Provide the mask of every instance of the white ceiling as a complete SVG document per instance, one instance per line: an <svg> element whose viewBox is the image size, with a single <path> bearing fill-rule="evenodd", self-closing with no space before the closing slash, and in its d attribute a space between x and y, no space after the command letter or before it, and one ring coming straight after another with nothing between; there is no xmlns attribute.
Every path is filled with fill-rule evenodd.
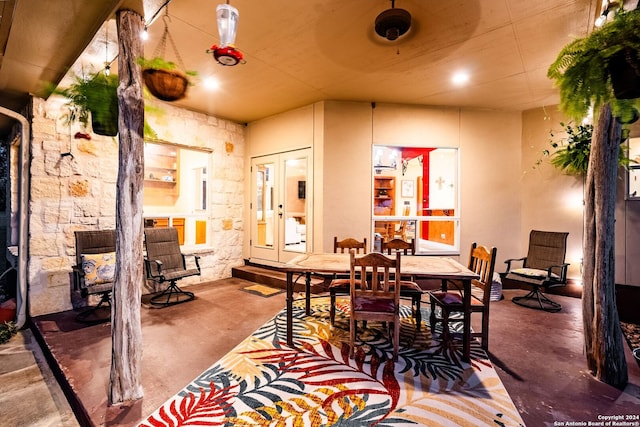
<svg viewBox="0 0 640 427"><path fill-rule="evenodd" d="M199 72L198 82L177 105L243 123L322 100L342 100L456 106L497 109L522 110L558 103L557 91L546 77L546 70L560 49L575 36L585 35L592 27L600 8L601 0L460 0L444 1L420 0L396 0L395 7L410 11L413 25L407 34L393 43L380 37L372 30L376 16L391 6L391 0L315 0L293 1L271 0L230 0L230 4L240 10L236 46L245 55L246 63L227 68L219 64L205 51L218 41L215 8L223 0L173 0L168 5L169 29L185 68ZM108 32L102 24L123 4L113 0L5 0L0 6L13 7L12 21L0 20L0 38L9 24L8 40L0 67L0 105L16 110L21 96L28 93L42 94L42 81L59 82L68 68L76 61L75 69L88 69L95 60L100 68L105 60L105 36L115 37L115 24L112 18ZM150 37L145 46L145 57L157 51L165 20L163 10L150 27ZM457 87L451 83L452 73L467 70L472 78L467 86ZM150 20L163 0L144 0L146 19ZM217 92L207 91L202 83L209 75L217 78L222 86ZM167 43L165 57L178 62L171 45ZM110 58L115 55L116 43L109 43ZM79 57L92 38L95 46Z"/></svg>

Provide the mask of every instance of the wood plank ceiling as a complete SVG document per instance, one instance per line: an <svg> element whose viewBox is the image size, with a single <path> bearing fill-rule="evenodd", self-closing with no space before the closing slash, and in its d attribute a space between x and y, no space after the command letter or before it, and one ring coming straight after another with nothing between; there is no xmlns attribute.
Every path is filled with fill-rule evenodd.
<svg viewBox="0 0 640 427"><path fill-rule="evenodd" d="M321 100L338 100L455 106L515 110L522 110L558 103L557 92L546 77L546 70L562 46L576 36L582 36L590 31L601 6L599 0L457 0L444 2L421 0L397 0L394 6L411 12L412 25L409 33L392 43L374 33L374 22L377 15L392 6L390 0L311 0L286 2L274 0L230 0L230 4L238 9L240 14L236 45L245 55L246 63L227 68L219 64L205 51L218 41L215 8L218 3L207 0L175 0L168 3L168 19L163 10L149 27L150 37L145 46L146 57L156 51L166 21L185 68L199 72L198 82L177 105L243 123L248 122ZM6 48L0 68L0 105L7 106L11 97L26 93L42 94L41 81L60 81L69 66L76 70L105 66L105 36L115 37L115 23L111 18L109 30L102 24L122 4L114 1L46 0L22 0L16 3ZM470 74L469 85L459 87L451 82L452 73L465 70ZM164 1L145 0L145 13L148 20ZM208 91L203 84L208 78L218 79L220 86L217 91ZM172 47L168 44L164 55L174 60ZM116 44L112 39L108 48L115 57ZM7 24L3 18L0 28L1 36ZM93 47L84 50L91 39Z"/></svg>

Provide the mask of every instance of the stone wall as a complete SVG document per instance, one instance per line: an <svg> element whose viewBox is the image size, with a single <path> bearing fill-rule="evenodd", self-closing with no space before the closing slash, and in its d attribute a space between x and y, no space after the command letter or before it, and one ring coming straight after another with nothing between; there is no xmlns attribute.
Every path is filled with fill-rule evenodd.
<svg viewBox="0 0 640 427"><path fill-rule="evenodd" d="M87 132L77 124L66 126L62 118L66 109L63 98L53 97L46 101L35 97L33 101L31 183L29 214L29 241L28 276L30 315L34 316L67 310L85 303L73 289L71 270L75 262L74 231L115 228L115 203L118 162L117 138L105 137L90 133L91 139L74 138L75 132ZM169 104L150 101L153 108L146 111L146 119L161 140L197 147L204 147L213 151L212 170L209 175L209 220L212 228L210 238L211 246L197 251L201 258L202 276L182 280L181 287L192 283L213 280L231 276L231 268L242 264L243 218L243 186L244 126L232 122L174 107Z"/></svg>

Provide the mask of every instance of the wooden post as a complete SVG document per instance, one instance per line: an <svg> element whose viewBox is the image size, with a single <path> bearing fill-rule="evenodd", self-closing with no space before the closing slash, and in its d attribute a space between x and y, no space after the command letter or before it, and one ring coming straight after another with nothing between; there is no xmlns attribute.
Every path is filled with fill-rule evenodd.
<svg viewBox="0 0 640 427"><path fill-rule="evenodd" d="M621 135L621 125L612 117L610 105L606 104L600 109L597 122L594 127L585 190L584 244L583 285L583 295L582 299L584 339L588 368L597 379L620 389L624 388L628 381L628 376L621 331L615 298L615 279L614 234L616 183L618 172L618 157Z"/></svg>
<svg viewBox="0 0 640 427"><path fill-rule="evenodd" d="M140 316L141 288L143 281L143 193L144 145L143 135L144 121L144 107L141 71L135 60L142 55L142 43L139 36L143 28L143 19L138 13L128 10L119 10L116 14L119 44L118 67L119 78L118 95L119 119L119 167L117 179L116 210L116 252L117 262L112 299L112 351L109 400L113 404L142 398L141 373L142 339Z"/></svg>

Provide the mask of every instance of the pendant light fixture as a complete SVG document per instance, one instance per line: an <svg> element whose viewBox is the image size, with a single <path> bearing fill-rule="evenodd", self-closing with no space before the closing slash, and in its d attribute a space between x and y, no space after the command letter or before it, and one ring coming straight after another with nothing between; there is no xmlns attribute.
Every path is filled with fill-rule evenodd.
<svg viewBox="0 0 640 427"><path fill-rule="evenodd" d="M232 6L228 3L218 5L216 11L218 30L220 41L220 45L214 44L206 53L212 53L215 60L222 65L227 66L233 66L243 61L243 55L234 45L239 15L238 10Z"/></svg>

